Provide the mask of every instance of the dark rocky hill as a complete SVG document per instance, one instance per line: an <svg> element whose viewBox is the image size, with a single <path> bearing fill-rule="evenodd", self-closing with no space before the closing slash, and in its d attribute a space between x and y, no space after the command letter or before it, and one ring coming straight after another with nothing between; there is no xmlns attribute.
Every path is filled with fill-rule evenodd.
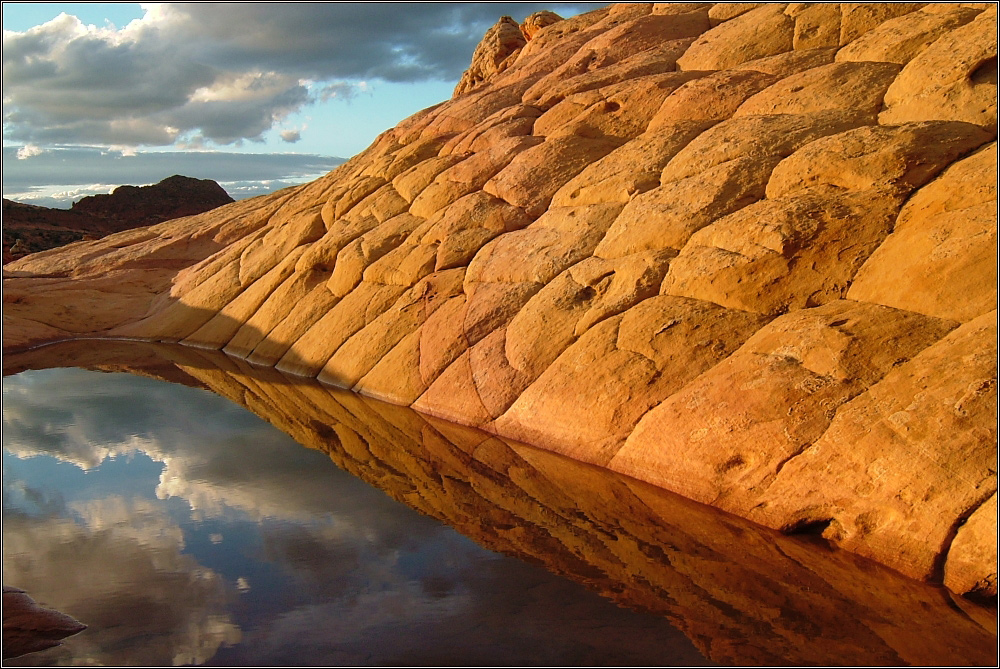
<svg viewBox="0 0 1000 669"><path fill-rule="evenodd" d="M234 201L219 184L212 180L173 175L154 185L140 187L128 185L119 186L112 193L89 196L75 202L70 210L56 209L3 200L3 262L6 263L29 254L61 246L79 240L100 238L111 233L150 225L172 219L201 213Z"/></svg>

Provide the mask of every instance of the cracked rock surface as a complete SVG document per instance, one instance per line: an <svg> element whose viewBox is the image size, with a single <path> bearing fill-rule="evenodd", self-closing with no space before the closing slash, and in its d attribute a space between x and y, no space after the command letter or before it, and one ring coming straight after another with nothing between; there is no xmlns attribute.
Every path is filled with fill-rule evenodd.
<svg viewBox="0 0 1000 669"><path fill-rule="evenodd" d="M564 20L549 12L520 26L506 16L488 33L452 99L406 119L345 164L315 182L194 216L38 254L4 266L4 350L10 352L48 341L86 336L137 338L214 349L601 465L786 532L819 531L835 543L919 579L944 582L958 592L996 597L996 10L994 4L686 4L616 5Z"/></svg>

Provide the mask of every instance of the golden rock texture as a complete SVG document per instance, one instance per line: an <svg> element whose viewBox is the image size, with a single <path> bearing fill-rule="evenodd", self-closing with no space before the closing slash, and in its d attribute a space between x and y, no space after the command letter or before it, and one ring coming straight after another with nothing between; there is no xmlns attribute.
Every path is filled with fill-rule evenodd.
<svg viewBox="0 0 1000 669"><path fill-rule="evenodd" d="M13 351L56 339L93 336L177 342L233 355L605 466L787 532L822 529L828 539L916 578L946 582L960 592L996 596L996 543L985 504L996 504L996 12L986 4L621 4L563 20L546 14L520 26L506 16L486 35L453 99L410 117L321 180L203 214L27 257L5 267L4 350Z"/></svg>

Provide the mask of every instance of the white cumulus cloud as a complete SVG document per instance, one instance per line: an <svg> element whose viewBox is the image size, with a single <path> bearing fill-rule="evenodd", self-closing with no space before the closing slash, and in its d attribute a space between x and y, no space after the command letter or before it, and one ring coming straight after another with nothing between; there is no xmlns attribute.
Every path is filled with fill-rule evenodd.
<svg viewBox="0 0 1000 669"><path fill-rule="evenodd" d="M17 149L17 160L23 160L43 154L45 151L39 147L31 144L28 144Z"/></svg>

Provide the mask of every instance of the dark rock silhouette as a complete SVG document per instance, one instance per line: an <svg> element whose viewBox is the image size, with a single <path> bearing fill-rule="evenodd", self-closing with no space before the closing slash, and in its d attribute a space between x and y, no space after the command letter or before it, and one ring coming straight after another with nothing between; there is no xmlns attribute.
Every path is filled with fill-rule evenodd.
<svg viewBox="0 0 1000 669"><path fill-rule="evenodd" d="M130 229L139 225L149 225L172 219L201 213L234 201L219 184L212 180L173 175L154 185L140 187L127 185L120 186L110 194L99 194L83 198L73 204L71 211L85 214L103 219L118 230Z"/></svg>
<svg viewBox="0 0 1000 669"><path fill-rule="evenodd" d="M3 200L3 262L6 263L26 255L86 239L96 239L112 233L150 225L173 219L202 213L234 201L219 184L212 180L175 175L149 186L121 185L111 193L85 197L74 203L69 211Z"/></svg>

